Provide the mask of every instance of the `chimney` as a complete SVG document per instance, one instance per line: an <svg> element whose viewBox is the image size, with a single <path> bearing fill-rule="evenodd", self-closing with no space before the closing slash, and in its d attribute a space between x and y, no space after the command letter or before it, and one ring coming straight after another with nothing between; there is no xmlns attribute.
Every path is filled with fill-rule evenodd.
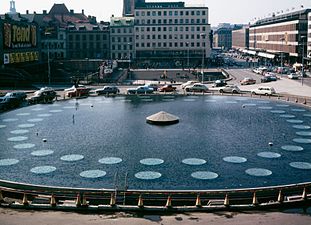
<svg viewBox="0 0 311 225"><path fill-rule="evenodd" d="M46 15L47 14L47 10L43 10L43 14Z"/></svg>
<svg viewBox="0 0 311 225"><path fill-rule="evenodd" d="M82 9L82 15L84 15L84 9Z"/></svg>
<svg viewBox="0 0 311 225"><path fill-rule="evenodd" d="M26 10L26 14L29 14L29 10Z"/></svg>
<svg viewBox="0 0 311 225"><path fill-rule="evenodd" d="M74 14L74 10L72 8L70 11L70 14Z"/></svg>

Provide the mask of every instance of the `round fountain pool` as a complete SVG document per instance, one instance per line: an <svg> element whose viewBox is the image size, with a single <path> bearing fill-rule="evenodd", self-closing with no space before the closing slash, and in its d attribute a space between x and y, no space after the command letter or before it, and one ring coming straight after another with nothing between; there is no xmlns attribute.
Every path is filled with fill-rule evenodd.
<svg viewBox="0 0 311 225"><path fill-rule="evenodd" d="M125 96L112 98L100 97L59 102L52 104L31 106L0 114L0 179L5 180L43 185L90 188L123 188L126 184L129 189L180 190L200 190L257 187L290 184L310 181L311 173L311 110L290 103L240 97L208 96ZM165 111L180 117L180 123L169 126L156 126L146 123L145 117L160 111Z"/></svg>

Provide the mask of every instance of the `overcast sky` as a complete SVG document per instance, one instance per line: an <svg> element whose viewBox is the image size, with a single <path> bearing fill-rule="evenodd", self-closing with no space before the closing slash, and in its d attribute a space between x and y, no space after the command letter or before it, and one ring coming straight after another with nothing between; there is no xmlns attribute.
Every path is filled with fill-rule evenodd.
<svg viewBox="0 0 311 225"><path fill-rule="evenodd" d="M311 0L184 0L187 4L196 5L205 4L209 9L210 13L209 20L213 27L220 23L246 23L250 22L255 18L261 18L269 16L269 14L275 12L275 13L283 11L284 13L296 9L300 9L302 4L305 8L311 8ZM49 11L54 3L65 3L68 9L74 9L77 13L84 9L86 15L96 16L98 21L102 20L109 21L112 14L116 16L121 16L122 14L123 0L15 0L17 12L25 13L27 9L31 12L35 11L40 13L45 9ZM0 0L0 14L3 14L9 11L10 3L9 5L10 0ZM158 2L181 1L183 0L147 0L147 2Z"/></svg>

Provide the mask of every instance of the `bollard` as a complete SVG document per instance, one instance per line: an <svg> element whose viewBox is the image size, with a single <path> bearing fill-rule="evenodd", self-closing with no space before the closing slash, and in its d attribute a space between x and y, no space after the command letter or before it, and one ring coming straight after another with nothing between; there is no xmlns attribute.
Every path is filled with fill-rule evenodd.
<svg viewBox="0 0 311 225"><path fill-rule="evenodd" d="M229 197L228 194L226 194L224 202L224 206L229 207L230 205L229 201Z"/></svg>
<svg viewBox="0 0 311 225"><path fill-rule="evenodd" d="M172 206L172 204L171 199L172 201L170 194L167 199L167 201L165 207L167 208L171 208Z"/></svg>
<svg viewBox="0 0 311 225"><path fill-rule="evenodd" d="M307 200L308 196L307 198L307 192L305 187L303 190L302 198L303 200Z"/></svg>
<svg viewBox="0 0 311 225"><path fill-rule="evenodd" d="M80 195L78 192L75 203L77 207L81 206L81 200Z"/></svg>
<svg viewBox="0 0 311 225"><path fill-rule="evenodd" d="M138 206L139 208L143 208L144 207L143 202L142 194L141 196L140 194L138 201Z"/></svg>
<svg viewBox="0 0 311 225"><path fill-rule="evenodd" d="M258 201L257 197L256 196L256 192L253 193L253 198L252 203L255 207L256 206L259 204Z"/></svg>
<svg viewBox="0 0 311 225"><path fill-rule="evenodd" d="M289 97L287 97L286 101L289 101Z"/></svg>
<svg viewBox="0 0 311 225"><path fill-rule="evenodd" d="M197 194L197 196L195 206L199 208L202 207L200 196L200 194Z"/></svg>
<svg viewBox="0 0 311 225"><path fill-rule="evenodd" d="M279 203L283 203L284 199L282 192L282 190L279 191L277 202L278 200Z"/></svg>
<svg viewBox="0 0 311 225"><path fill-rule="evenodd" d="M29 202L28 202L26 193L24 193L23 200L22 199L22 204L25 206L29 205Z"/></svg>
<svg viewBox="0 0 311 225"><path fill-rule="evenodd" d="M299 103L297 102L299 101L297 97L295 100L295 103Z"/></svg>
<svg viewBox="0 0 311 225"><path fill-rule="evenodd" d="M55 195L53 194L52 193L50 200L50 205L53 207L57 206L56 205Z"/></svg>
<svg viewBox="0 0 311 225"><path fill-rule="evenodd" d="M82 202L82 206L85 207L89 206L88 205L85 194L83 194Z"/></svg>
<svg viewBox="0 0 311 225"><path fill-rule="evenodd" d="M114 207L116 205L116 201L114 193L111 193L110 206Z"/></svg>
<svg viewBox="0 0 311 225"><path fill-rule="evenodd" d="M0 190L0 203L1 203L5 202L2 194L2 190Z"/></svg>
<svg viewBox="0 0 311 225"><path fill-rule="evenodd" d="M303 104L305 104L306 106L307 102L306 98L305 97Z"/></svg>

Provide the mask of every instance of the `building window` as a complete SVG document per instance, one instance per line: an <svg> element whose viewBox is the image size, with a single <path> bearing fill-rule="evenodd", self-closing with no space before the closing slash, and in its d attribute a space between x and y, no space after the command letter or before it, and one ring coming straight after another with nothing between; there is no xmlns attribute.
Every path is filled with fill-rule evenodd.
<svg viewBox="0 0 311 225"><path fill-rule="evenodd" d="M178 24L178 19L176 19L174 20L175 24Z"/></svg>
<svg viewBox="0 0 311 225"><path fill-rule="evenodd" d="M174 14L176 16L178 16L178 11L175 11Z"/></svg>
<svg viewBox="0 0 311 225"><path fill-rule="evenodd" d="M103 40L107 40L107 35L105 35L107 34L103 35Z"/></svg>
<svg viewBox="0 0 311 225"><path fill-rule="evenodd" d="M141 14L141 16L145 16L145 11L142 11Z"/></svg>
<svg viewBox="0 0 311 225"><path fill-rule="evenodd" d="M158 27L158 32L161 32L161 27Z"/></svg>
<svg viewBox="0 0 311 225"><path fill-rule="evenodd" d="M158 47L162 47L161 43L159 41L158 46Z"/></svg>
<svg viewBox="0 0 311 225"><path fill-rule="evenodd" d="M196 15L199 16L200 16L200 11L196 11Z"/></svg>
<svg viewBox="0 0 311 225"><path fill-rule="evenodd" d="M150 11L147 11L147 16L150 16Z"/></svg>
<svg viewBox="0 0 311 225"><path fill-rule="evenodd" d="M198 19L196 21L198 25L200 23L200 19Z"/></svg>
<svg viewBox="0 0 311 225"><path fill-rule="evenodd" d="M112 42L115 42L115 37L113 37L111 38Z"/></svg>
<svg viewBox="0 0 311 225"><path fill-rule="evenodd" d="M167 11L164 11L163 14L165 16L167 16Z"/></svg>
<svg viewBox="0 0 311 225"><path fill-rule="evenodd" d="M167 47L167 43L165 41L163 44L163 47Z"/></svg>
<svg viewBox="0 0 311 225"><path fill-rule="evenodd" d="M158 16L162 16L162 12L160 11L158 11Z"/></svg>
<svg viewBox="0 0 311 225"><path fill-rule="evenodd" d="M186 11L186 16L189 16L189 11Z"/></svg>
<svg viewBox="0 0 311 225"><path fill-rule="evenodd" d="M173 15L172 11L169 11L169 16L172 16Z"/></svg>
<svg viewBox="0 0 311 225"><path fill-rule="evenodd" d="M202 15L206 15L206 11L202 11Z"/></svg>
<svg viewBox="0 0 311 225"><path fill-rule="evenodd" d="M183 24L184 20L182 19L180 19L180 24Z"/></svg>
<svg viewBox="0 0 311 225"><path fill-rule="evenodd" d="M158 35L158 39L161 39L161 35Z"/></svg>
<svg viewBox="0 0 311 225"><path fill-rule="evenodd" d="M180 11L180 16L183 16L183 11Z"/></svg>
<svg viewBox="0 0 311 225"><path fill-rule="evenodd" d="M162 20L160 19L158 19L158 24L161 24L162 22Z"/></svg>
<svg viewBox="0 0 311 225"><path fill-rule="evenodd" d="M199 32L200 31L200 27L198 26L196 30Z"/></svg>
<svg viewBox="0 0 311 225"><path fill-rule="evenodd" d="M150 27L147 27L147 32L151 31L150 30Z"/></svg>
<svg viewBox="0 0 311 225"><path fill-rule="evenodd" d="M193 11L191 11L191 15L194 16L195 14L195 12Z"/></svg>
<svg viewBox="0 0 311 225"><path fill-rule="evenodd" d="M138 17L139 15L139 11L136 11L135 15Z"/></svg>
<svg viewBox="0 0 311 225"><path fill-rule="evenodd" d="M156 16L156 11L152 11L152 16Z"/></svg>
<svg viewBox="0 0 311 225"><path fill-rule="evenodd" d="M156 27L152 27L152 31L155 32L156 31Z"/></svg>

